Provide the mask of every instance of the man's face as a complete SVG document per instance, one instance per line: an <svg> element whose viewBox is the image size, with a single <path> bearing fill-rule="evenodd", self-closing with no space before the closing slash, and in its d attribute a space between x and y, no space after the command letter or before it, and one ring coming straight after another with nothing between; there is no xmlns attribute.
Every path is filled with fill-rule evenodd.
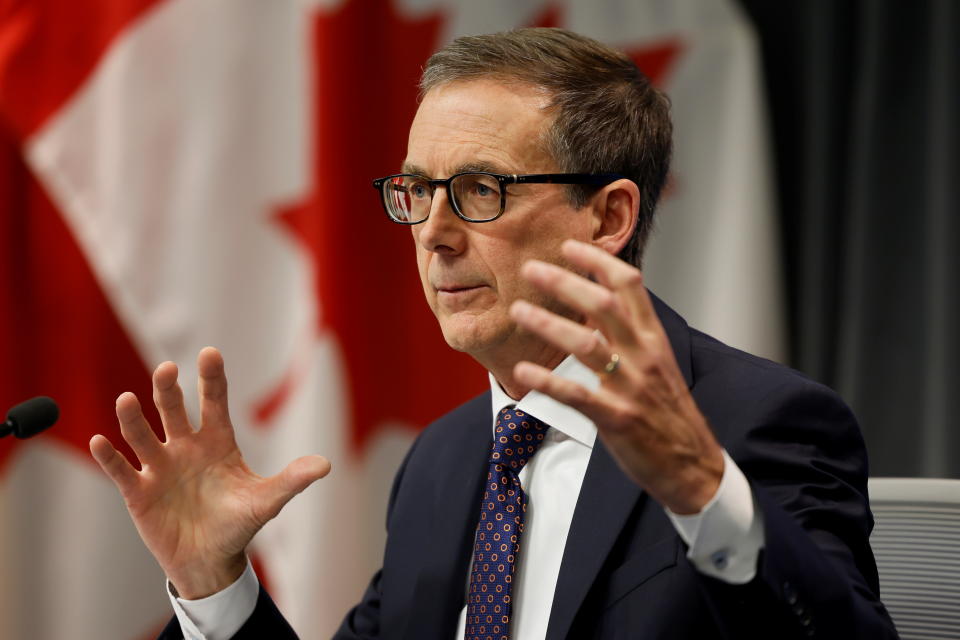
<svg viewBox="0 0 960 640"><path fill-rule="evenodd" d="M506 210L499 219L486 223L469 223L455 216L444 189L437 189L428 220L412 227L420 275L427 300L438 320L448 345L470 354L489 367L488 361L502 360L505 354L546 364L557 356L531 335L518 329L507 313L513 300L524 299L569 316L556 302L545 299L518 274L523 263L532 258L563 265L559 246L567 237L590 241L594 221L589 205L577 210L570 206L563 185L508 185ZM536 88L480 79L450 83L433 89L424 97L411 127L404 171L441 179L462 171L483 170L506 174L556 173L559 169L541 146L542 136L553 118L542 109L548 98Z"/></svg>

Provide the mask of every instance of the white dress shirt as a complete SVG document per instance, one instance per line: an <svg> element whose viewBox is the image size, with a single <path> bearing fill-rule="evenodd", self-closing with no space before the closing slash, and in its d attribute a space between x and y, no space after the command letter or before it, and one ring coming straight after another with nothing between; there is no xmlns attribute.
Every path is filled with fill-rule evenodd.
<svg viewBox="0 0 960 640"><path fill-rule="evenodd" d="M491 431L500 409L512 404L550 426L540 448L520 472L519 477L528 501L514 583L511 637L524 640L541 640L545 637L561 562L574 511L597 433L595 424L581 413L537 391L531 391L518 402L508 396L490 375L492 398ZM757 559L764 540L763 524L746 478L724 450L724 472L717 493L699 514L679 516L667 511L667 515L688 547L687 556L700 572L737 585L748 582L755 576ZM190 640L227 640L240 628L253 611L257 598L259 583L249 563L246 571L235 583L223 591L201 600L189 601L178 598L168 581L168 592L185 637ZM570 355L553 371L557 375L594 389L600 384L597 375ZM461 612L455 640L463 639L466 611L466 606Z"/></svg>

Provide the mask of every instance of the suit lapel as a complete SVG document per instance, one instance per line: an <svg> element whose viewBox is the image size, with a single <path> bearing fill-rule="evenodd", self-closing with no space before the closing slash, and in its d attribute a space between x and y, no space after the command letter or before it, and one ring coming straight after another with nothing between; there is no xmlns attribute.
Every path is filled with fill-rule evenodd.
<svg viewBox="0 0 960 640"><path fill-rule="evenodd" d="M643 490L626 477L598 437L594 446L578 499L564 551L546 635L547 640L565 640L575 617L621 532L627 519L643 494ZM693 386L693 375L689 328L682 317L651 293L654 306L671 344L679 367L689 388Z"/></svg>
<svg viewBox="0 0 960 640"><path fill-rule="evenodd" d="M429 536L429 542L423 549L428 555L416 580L410 621L404 637L412 639L433 638L453 638L464 601L467 579L484 480L492 438L492 422L489 394L484 394L471 411L448 417L457 423L444 426L453 432L443 439L442 449L437 458L437 480L431 522L424 523L423 535Z"/></svg>

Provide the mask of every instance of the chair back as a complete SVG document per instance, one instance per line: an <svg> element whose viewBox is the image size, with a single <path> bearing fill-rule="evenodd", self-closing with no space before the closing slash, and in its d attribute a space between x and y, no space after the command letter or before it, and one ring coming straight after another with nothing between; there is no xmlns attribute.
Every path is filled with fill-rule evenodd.
<svg viewBox="0 0 960 640"><path fill-rule="evenodd" d="M880 580L881 598L891 615L903 640L960 640L960 480L909 478L872 478L869 483L870 502L876 523L870 540L876 558Z"/></svg>

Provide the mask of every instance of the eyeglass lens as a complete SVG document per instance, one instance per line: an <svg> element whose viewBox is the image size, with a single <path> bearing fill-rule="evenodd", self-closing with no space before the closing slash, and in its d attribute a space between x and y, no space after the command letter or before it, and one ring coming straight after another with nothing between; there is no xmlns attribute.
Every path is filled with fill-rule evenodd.
<svg viewBox="0 0 960 640"><path fill-rule="evenodd" d="M502 201L500 184L496 178L485 174L461 174L452 179L449 186L449 195L455 202L461 214L466 218L479 221L495 219L501 212ZM414 175L400 175L385 181L383 185L383 197L391 216L398 221L410 223L422 221L428 217L435 188L425 178Z"/></svg>

